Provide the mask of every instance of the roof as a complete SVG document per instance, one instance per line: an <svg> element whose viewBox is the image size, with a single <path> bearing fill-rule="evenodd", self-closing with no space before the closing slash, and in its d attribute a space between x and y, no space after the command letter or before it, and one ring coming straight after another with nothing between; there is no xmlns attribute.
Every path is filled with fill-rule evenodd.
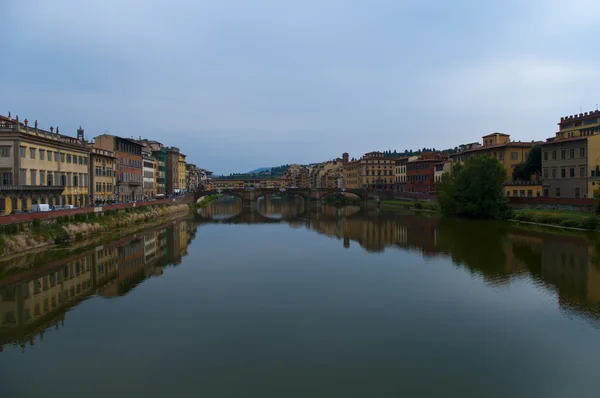
<svg viewBox="0 0 600 398"><path fill-rule="evenodd" d="M411 161L410 161L406 164L417 163L422 163L429 162L438 163L442 163L446 161L448 159L438 158L431 158L429 159L419 159Z"/></svg>
<svg viewBox="0 0 600 398"><path fill-rule="evenodd" d="M509 137L510 135L504 133L494 132L496 133L492 133L484 136L481 138L489 137L497 135L505 136Z"/></svg>
<svg viewBox="0 0 600 398"><path fill-rule="evenodd" d="M538 144L544 143L540 141L532 142L520 142L512 142L492 145L482 146L466 150L451 154L450 157L460 156L462 154L488 150L506 147L518 147L525 148L532 147Z"/></svg>
<svg viewBox="0 0 600 398"><path fill-rule="evenodd" d="M552 141L548 141L541 143L544 145L558 144L568 142L583 140L585 140L590 136L580 136L578 137L573 137L562 139L554 139L557 137L551 137Z"/></svg>

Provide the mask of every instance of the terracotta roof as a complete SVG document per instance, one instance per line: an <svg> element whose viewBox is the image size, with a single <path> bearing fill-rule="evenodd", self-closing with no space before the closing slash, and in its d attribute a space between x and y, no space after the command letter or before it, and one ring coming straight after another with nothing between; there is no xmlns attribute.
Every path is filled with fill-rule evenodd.
<svg viewBox="0 0 600 398"><path fill-rule="evenodd" d="M507 147L532 147L538 144L542 144L542 141L538 141L534 142L512 142L493 145L488 145L470 149L455 153L450 155L450 157L460 156L461 154L482 151L486 151L492 149Z"/></svg>
<svg viewBox="0 0 600 398"><path fill-rule="evenodd" d="M419 159L407 162L410 163L422 163L427 162L442 163L446 161L448 159L436 158L433 158L429 159Z"/></svg>
<svg viewBox="0 0 600 398"><path fill-rule="evenodd" d="M494 133L493 133L483 136L482 138L494 136L496 135L507 136L507 137L511 135L503 133L496 132Z"/></svg>

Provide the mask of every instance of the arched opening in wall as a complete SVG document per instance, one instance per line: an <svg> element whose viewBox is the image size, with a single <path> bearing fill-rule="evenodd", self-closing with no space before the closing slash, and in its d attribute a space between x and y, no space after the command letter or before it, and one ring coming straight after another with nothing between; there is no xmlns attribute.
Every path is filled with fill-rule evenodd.
<svg viewBox="0 0 600 398"><path fill-rule="evenodd" d="M242 212L242 197L236 194L224 193L226 194L214 194L208 195L198 198L197 203L197 213L202 219L216 221L227 220L239 216Z"/></svg>
<svg viewBox="0 0 600 398"><path fill-rule="evenodd" d="M262 216L266 218L278 220L285 219L287 220L295 218L305 212L308 198L305 195L286 191L282 191L277 193L267 193L260 195L257 199L257 204L256 211Z"/></svg>

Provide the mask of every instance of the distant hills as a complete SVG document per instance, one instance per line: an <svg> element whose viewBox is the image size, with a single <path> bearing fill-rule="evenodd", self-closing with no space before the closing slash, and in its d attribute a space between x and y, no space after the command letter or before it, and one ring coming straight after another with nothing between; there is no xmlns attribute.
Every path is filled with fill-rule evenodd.
<svg viewBox="0 0 600 398"><path fill-rule="evenodd" d="M244 174L258 174L265 171L270 171L271 169L271 167L263 167L250 171Z"/></svg>

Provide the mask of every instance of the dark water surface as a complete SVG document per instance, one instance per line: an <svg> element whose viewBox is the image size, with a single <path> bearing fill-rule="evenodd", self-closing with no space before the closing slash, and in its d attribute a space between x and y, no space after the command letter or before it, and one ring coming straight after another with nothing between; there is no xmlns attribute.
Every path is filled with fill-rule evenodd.
<svg viewBox="0 0 600 398"><path fill-rule="evenodd" d="M528 229L497 223L442 219L435 216L348 208L304 209L302 203L273 198L243 212L238 201L217 203L193 219L174 222L160 228L46 262L30 256L0 263L0 397L530 397L600 397L600 253L595 236Z"/></svg>

